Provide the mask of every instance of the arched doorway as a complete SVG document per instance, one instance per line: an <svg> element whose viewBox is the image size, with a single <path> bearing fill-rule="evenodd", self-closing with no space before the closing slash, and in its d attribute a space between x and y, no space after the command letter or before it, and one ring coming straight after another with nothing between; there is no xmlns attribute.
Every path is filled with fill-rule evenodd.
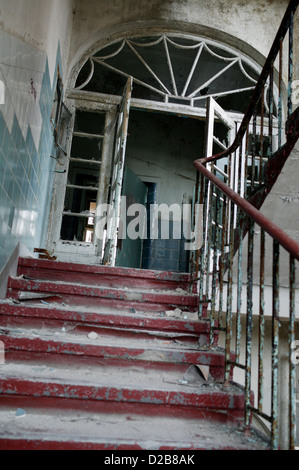
<svg viewBox="0 0 299 470"><path fill-rule="evenodd" d="M145 36L134 36L122 38L100 48L87 57L85 63L77 75L74 86L68 97L73 117L64 125L66 134L66 155L62 154L58 162L59 169L56 178L48 245L61 259L97 263L178 271L187 269L188 260L180 248L182 239L164 238L159 234L156 240L145 238L139 246L137 255L132 256L134 249L126 239L119 240L120 225L111 222L109 241L94 235L99 216L95 208L111 203L119 207L121 195L133 203L177 205L191 204L194 199L195 173L191 162L203 156L207 148L207 135L211 141L209 147L213 152L228 146L242 118L259 75L259 68L250 60L236 51L218 43L188 35L160 34ZM208 103L212 101L224 112L213 116L213 133L207 134L206 123ZM182 225L182 219L171 213L171 230L175 230L175 224ZM125 225L132 221L132 216L120 221ZM129 80L132 85L128 91ZM218 171L226 172L224 167ZM160 224L163 217L160 213Z"/></svg>

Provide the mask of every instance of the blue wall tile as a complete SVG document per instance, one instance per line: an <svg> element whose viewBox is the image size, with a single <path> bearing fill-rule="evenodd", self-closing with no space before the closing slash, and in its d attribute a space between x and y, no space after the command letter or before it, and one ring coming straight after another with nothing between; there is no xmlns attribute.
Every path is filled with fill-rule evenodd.
<svg viewBox="0 0 299 470"><path fill-rule="evenodd" d="M29 250L43 246L46 236L48 219L52 195L55 161L49 157L54 153L53 147L54 143L50 120L55 91L56 80L51 78L46 58L43 72L39 71L37 78L41 80L41 90L39 104L41 114L39 121L34 124L40 131L40 138L37 148L30 125L24 138L21 126L15 112L13 119L12 126L8 127L9 117L4 114L6 109L4 105L0 105L0 272L15 248L18 242L24 243ZM11 35L8 40L16 45L16 50L20 51L24 50L28 52L30 47ZM56 64L56 71L59 64L62 71L61 62L60 46L58 46ZM15 67L20 76L20 81L24 80L21 74L25 71L17 65L9 64ZM14 92L13 87L10 91L9 85L5 95L15 104L11 98ZM0 54L0 65L7 71L7 66L2 64ZM36 55L36 49L32 49L32 53ZM30 105L30 97L26 96ZM37 73L32 70L32 76ZM37 106L34 102L31 106ZM53 88L51 84L53 80Z"/></svg>

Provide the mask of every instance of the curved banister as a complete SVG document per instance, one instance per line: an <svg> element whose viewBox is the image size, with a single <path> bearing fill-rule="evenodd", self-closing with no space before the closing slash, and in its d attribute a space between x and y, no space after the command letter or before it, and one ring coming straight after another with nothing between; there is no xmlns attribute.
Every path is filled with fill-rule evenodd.
<svg viewBox="0 0 299 470"><path fill-rule="evenodd" d="M250 103L245 114L235 139L231 146L226 150L218 154L200 160L202 164L213 162L228 156L237 150L241 143L247 130L256 108L258 102L261 97L263 90L269 76L270 71L279 53L281 41L282 41L288 31L290 24L290 19L297 9L299 2L298 0L291 0L288 7L269 54L257 83Z"/></svg>
<svg viewBox="0 0 299 470"><path fill-rule="evenodd" d="M251 100L235 138L233 143L228 149L210 157L199 159L194 161L194 165L197 170L216 185L220 189L242 210L289 252L295 259L299 260L299 244L289 236L269 219L265 216L249 202L230 188L204 166L208 163L212 163L220 159L228 157L236 151L241 145L250 123L253 117L274 63L281 49L281 43L290 28L291 20L299 4L299 0L291 0L285 14L269 54L258 81Z"/></svg>
<svg viewBox="0 0 299 470"><path fill-rule="evenodd" d="M283 247L296 259L299 261L299 244L285 233L285 232L264 215L249 202L230 188L206 168L200 159L199 161L194 162L194 166L209 180L219 189L244 212L252 219Z"/></svg>

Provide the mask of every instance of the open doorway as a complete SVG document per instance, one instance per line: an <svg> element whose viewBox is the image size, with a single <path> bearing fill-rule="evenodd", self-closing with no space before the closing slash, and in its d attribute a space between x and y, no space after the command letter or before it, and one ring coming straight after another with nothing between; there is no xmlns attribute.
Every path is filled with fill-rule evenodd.
<svg viewBox="0 0 299 470"><path fill-rule="evenodd" d="M185 248L182 227L182 210L178 213L170 211L166 214L169 218L169 234L162 233L163 211L158 213L158 239L151 239L150 232L151 208L153 204L164 205L171 209L172 205L192 204L196 181L196 173L192 163L197 158L203 157L205 132L205 121L199 119L180 116L175 114L168 114L131 109L129 122L126 152L126 165L130 171L147 189L146 203L148 231L141 248L140 241L128 244L122 244L118 251L118 265L157 270L180 272L187 272L189 265L189 253ZM133 191L133 177L131 189L126 187L126 195L130 192L130 199L137 200L132 195ZM137 242L142 250L141 255L136 258ZM134 266L130 261L130 253L131 249L131 257L139 261ZM182 238L178 239L175 234L179 232L182 233Z"/></svg>
<svg viewBox="0 0 299 470"><path fill-rule="evenodd" d="M151 202L158 204L190 204L193 198L196 174L192 161L205 155L205 124L209 99L214 99L236 122L240 122L261 69L240 52L222 44L184 33L172 34L152 31L144 37L134 32L126 37L118 37L110 43L107 39L85 53L79 73L77 63L72 72L68 108L75 109L67 126L66 149L58 158L47 244L47 248L64 260L114 266L118 264L153 269L183 271L187 270L188 257L178 245L181 240L165 239L161 236L154 240L144 239L133 262L132 250L127 243L118 244L120 202L125 164L140 182L141 194L147 193L146 207ZM115 216L109 217L102 238L94 235L98 222L97 209L106 204L113 208ZM174 215L170 224L173 228L182 221ZM219 173L225 176L227 168L219 168ZM150 201L151 188L155 198ZM223 149L223 138L220 142Z"/></svg>

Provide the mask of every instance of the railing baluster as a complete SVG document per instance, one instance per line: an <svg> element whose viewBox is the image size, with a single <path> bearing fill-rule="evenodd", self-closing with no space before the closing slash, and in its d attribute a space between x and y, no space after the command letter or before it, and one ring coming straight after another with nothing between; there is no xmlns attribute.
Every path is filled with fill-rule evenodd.
<svg viewBox="0 0 299 470"><path fill-rule="evenodd" d="M283 123L282 118L283 107L282 92L282 85L283 65L283 41L282 38L280 42L279 59L279 87L278 108L278 144L279 148L281 147L282 143L282 131L283 131L282 127Z"/></svg>
<svg viewBox="0 0 299 470"><path fill-rule="evenodd" d="M264 229L261 229L261 237L260 260L260 294L259 317L259 369L258 392L258 407L260 412L264 411L263 410L263 387L264 365L264 347L265 325L265 268L265 233Z"/></svg>
<svg viewBox="0 0 299 470"><path fill-rule="evenodd" d="M290 260L290 311L289 334L289 349L290 353L289 360L289 450L295 450L296 444L296 376L296 366L295 362L291 357L295 339L295 322L296 318L295 313L295 260L291 255Z"/></svg>
<svg viewBox="0 0 299 470"><path fill-rule="evenodd" d="M196 230L196 204L200 204L200 201L202 193L202 187L204 180L203 175L197 173L196 178L196 183L195 187L192 208L192 230ZM194 285L197 281L199 273L199 256L200 258L199 250L193 250L190 259L190 271L191 277L190 288L190 292L192 292L194 288Z"/></svg>
<svg viewBox="0 0 299 470"><path fill-rule="evenodd" d="M243 196L242 191L242 187L243 169L243 153L244 141L242 141L238 154L238 168L237 183L237 187L236 191L242 196Z"/></svg>
<svg viewBox="0 0 299 470"><path fill-rule="evenodd" d="M273 150L273 123L274 103L274 97L273 93L274 85L274 69L273 62L271 65L269 79L270 80L269 87L269 141L268 158L271 158Z"/></svg>
<svg viewBox="0 0 299 470"><path fill-rule="evenodd" d="M255 164L256 158L257 138L257 118L256 113L255 111L253 118L253 125L252 142L252 146L251 165L252 170L251 181L251 192L253 192L255 185Z"/></svg>
<svg viewBox="0 0 299 470"><path fill-rule="evenodd" d="M242 305L242 293L243 271L243 242L242 244L243 236L243 220L239 221L240 227L240 242L238 250L238 267L237 290L237 302L236 325L236 359L238 363L240 359L240 352L241 330L241 321L242 311L241 313Z"/></svg>
<svg viewBox="0 0 299 470"><path fill-rule="evenodd" d="M214 205L213 186L209 181L208 190L208 194L207 199L208 207L207 218L208 220L206 238L206 257L205 274L206 272L204 289L205 297L209 302L210 298L210 279L211 257L211 248L212 234L213 226L212 222L213 216L213 203Z"/></svg>
<svg viewBox="0 0 299 470"><path fill-rule="evenodd" d="M224 280L224 275L225 263L224 258L226 238L226 230L227 200L225 196L223 194L222 211L222 223L221 246L221 254L219 262L219 316L219 320L222 325L223 302Z"/></svg>
<svg viewBox="0 0 299 470"><path fill-rule="evenodd" d="M228 274L227 297L227 307L226 338L226 364L225 379L225 383L228 384L230 379L231 363L230 365L231 351L232 329L232 312L233 290L233 270L234 248L234 217L236 205L231 204L230 217L230 236L229 247L230 245L228 264Z"/></svg>
<svg viewBox="0 0 299 470"><path fill-rule="evenodd" d="M261 184L263 180L263 176L264 170L263 166L264 148L264 113L265 109L264 98L264 86L263 89L261 97L261 115L260 120L261 118L260 135L260 154L259 177L259 183Z"/></svg>
<svg viewBox="0 0 299 470"><path fill-rule="evenodd" d="M203 203L203 228L202 226L203 234L203 240L204 244L200 251L200 255L199 260L201 266L201 270L199 278L199 287L198 285L200 303L199 301L199 318L202 318L203 312L204 289L204 285L206 273L206 255L205 246L207 230L207 225L206 221L207 217L206 215L208 210L208 190L207 192L208 184L208 180L205 179L201 186L201 192L200 199Z"/></svg>
<svg viewBox="0 0 299 470"><path fill-rule="evenodd" d="M246 360L245 383L245 429L248 430L250 426L251 422L251 373L252 359L251 355L252 351L252 329L253 307L253 262L254 240L254 223L250 220L250 225L248 233L248 247L247 270L247 313L246 336Z"/></svg>
<svg viewBox="0 0 299 470"><path fill-rule="evenodd" d="M279 243L275 239L273 242L273 297L272 334L272 406L271 410L272 420L272 446L273 450L278 450L278 371L279 349L279 328L280 324L279 319L279 311L280 307L279 300L279 269L280 247Z"/></svg>
<svg viewBox="0 0 299 470"><path fill-rule="evenodd" d="M215 339L215 324L216 302L216 286L218 271L217 267L218 263L217 264L218 254L218 222L219 200L219 191L216 188L215 191L214 214L214 221L212 241L213 257L213 270L212 275L211 298L211 310L210 327L211 325L210 332L210 344L213 348Z"/></svg>
<svg viewBox="0 0 299 470"><path fill-rule="evenodd" d="M289 26L289 53L288 74L288 118L290 118L293 109L292 96L293 73L293 63L294 41L294 36L293 32L294 24L294 14L292 11L290 15Z"/></svg>

